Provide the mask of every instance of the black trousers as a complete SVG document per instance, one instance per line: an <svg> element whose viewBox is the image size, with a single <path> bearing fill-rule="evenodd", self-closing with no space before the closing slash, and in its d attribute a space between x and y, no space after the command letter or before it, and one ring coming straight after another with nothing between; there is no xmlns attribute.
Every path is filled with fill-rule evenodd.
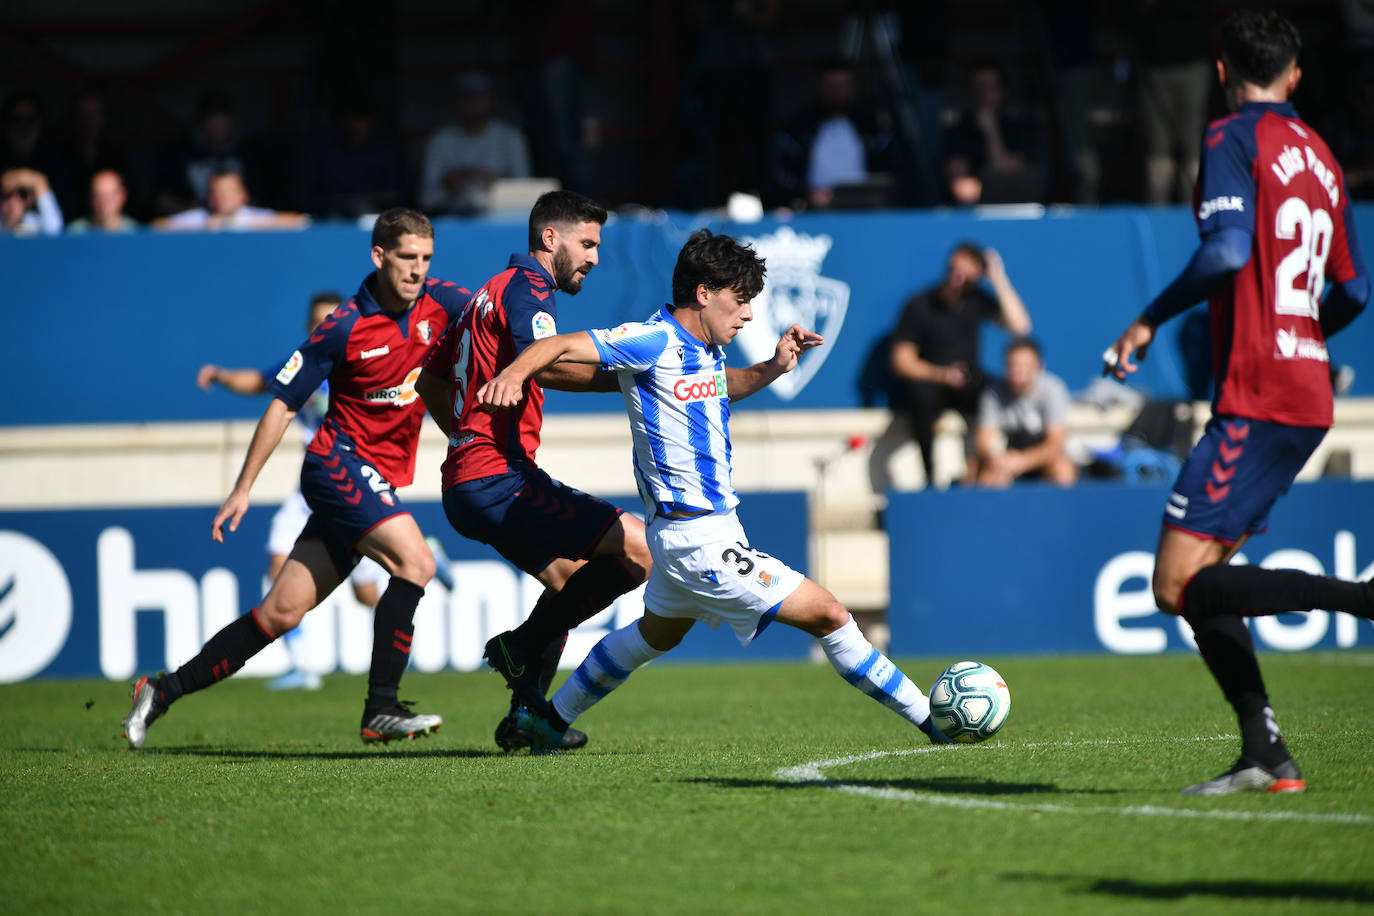
<svg viewBox="0 0 1374 916"><path fill-rule="evenodd" d="M909 415L913 436L920 450L928 486L934 482L934 456L933 451L934 425L943 412L950 409L958 411L971 431L976 422L981 396L985 383L980 377L959 389L927 382L912 383L909 387Z"/></svg>

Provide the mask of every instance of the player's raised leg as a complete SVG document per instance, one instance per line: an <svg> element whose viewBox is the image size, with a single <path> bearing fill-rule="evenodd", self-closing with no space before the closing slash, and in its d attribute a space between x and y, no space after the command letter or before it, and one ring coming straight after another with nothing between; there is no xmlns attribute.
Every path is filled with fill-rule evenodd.
<svg viewBox="0 0 1374 916"><path fill-rule="evenodd" d="M803 579L798 588L782 602L777 611L776 619L816 636L834 669L850 684L915 725L935 744L953 743L931 722L928 698L901 670L866 639L845 607L827 590L808 579Z"/></svg>
<svg viewBox="0 0 1374 916"><path fill-rule="evenodd" d="M124 734L133 748L142 747L148 727L175 702L187 694L209 687L238 671L248 660L284 633L297 626L303 617L337 586L341 580L327 549L321 541L311 538L298 541L262 603L227 625L207 641L198 654L171 674L141 678L134 685L132 710L124 721Z"/></svg>
<svg viewBox="0 0 1374 916"><path fill-rule="evenodd" d="M438 715L415 713L398 700L399 685L409 659L414 632L414 616L425 587L435 574L435 564L431 551L413 517L404 512L386 519L364 535L357 545L358 551L376 561L390 574L389 583L377 603L374 616L374 640L369 677L369 686L361 726L362 739L368 743L433 734L443 722Z"/></svg>

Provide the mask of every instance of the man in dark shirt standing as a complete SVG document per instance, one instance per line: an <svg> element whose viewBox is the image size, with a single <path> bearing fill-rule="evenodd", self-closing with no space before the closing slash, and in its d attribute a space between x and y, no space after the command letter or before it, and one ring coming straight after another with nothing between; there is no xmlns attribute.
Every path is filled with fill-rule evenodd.
<svg viewBox="0 0 1374 916"><path fill-rule="evenodd" d="M999 255L993 249L982 249L970 242L962 242L950 254L946 276L940 284L909 299L894 332L890 359L893 375L908 384L911 431L921 451L927 484L934 483L933 432L935 422L946 409L955 409L963 416L967 427L972 427L986 379L977 365L982 321L990 318L1020 338L1032 330L1028 312L1008 278ZM991 296L978 285L985 276L994 290Z"/></svg>

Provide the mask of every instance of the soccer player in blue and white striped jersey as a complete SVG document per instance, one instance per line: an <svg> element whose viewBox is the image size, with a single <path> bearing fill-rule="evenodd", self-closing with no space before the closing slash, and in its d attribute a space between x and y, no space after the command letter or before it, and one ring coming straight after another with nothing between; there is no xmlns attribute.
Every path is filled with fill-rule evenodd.
<svg viewBox="0 0 1374 916"><path fill-rule="evenodd" d="M862 635L847 610L828 591L775 558L752 547L734 512L739 500L731 482L730 406L794 368L803 351L824 342L820 336L795 324L782 335L772 359L743 370L726 370L724 349L752 317L750 302L762 290L765 265L754 251L731 238L701 230L682 248L673 276L673 300L645 322L545 338L530 345L501 374L477 391L478 403L491 410L517 405L527 378L558 361L595 364L617 372L632 426L634 474L646 509L648 541L653 560L642 619L604 637L544 708L527 710L517 717L528 734L532 753L554 752L569 724L642 666L677 645L695 621L729 626L746 646L775 619L816 636L834 667L848 682L904 717L937 744L950 741L931 723L926 695Z"/></svg>

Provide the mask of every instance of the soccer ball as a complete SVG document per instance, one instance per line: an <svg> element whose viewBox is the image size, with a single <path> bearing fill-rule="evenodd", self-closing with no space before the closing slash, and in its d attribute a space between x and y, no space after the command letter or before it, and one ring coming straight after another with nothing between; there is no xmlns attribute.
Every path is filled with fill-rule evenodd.
<svg viewBox="0 0 1374 916"><path fill-rule="evenodd" d="M934 681L929 696L933 724L956 742L973 743L982 741L996 734L1006 721L1010 707L1010 696L1006 683L994 669L980 662L962 661L949 666Z"/></svg>

